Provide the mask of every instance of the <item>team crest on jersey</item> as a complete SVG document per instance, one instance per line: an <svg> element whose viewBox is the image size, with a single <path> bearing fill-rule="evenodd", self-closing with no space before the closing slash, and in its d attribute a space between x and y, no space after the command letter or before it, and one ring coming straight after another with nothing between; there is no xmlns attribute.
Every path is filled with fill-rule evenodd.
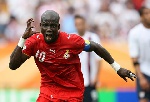
<svg viewBox="0 0 150 102"><path fill-rule="evenodd" d="M70 57L69 50L66 50L66 52L63 57L66 59L68 59Z"/></svg>

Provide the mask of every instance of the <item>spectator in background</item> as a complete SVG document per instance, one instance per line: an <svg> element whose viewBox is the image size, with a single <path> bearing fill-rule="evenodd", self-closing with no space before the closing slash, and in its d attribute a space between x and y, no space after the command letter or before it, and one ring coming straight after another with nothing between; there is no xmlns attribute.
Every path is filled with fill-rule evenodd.
<svg viewBox="0 0 150 102"><path fill-rule="evenodd" d="M125 5L123 1L121 0L113 0L110 5L109 8L110 6L110 11L114 14L116 18L121 15L124 9L125 9Z"/></svg>
<svg viewBox="0 0 150 102"><path fill-rule="evenodd" d="M89 12L88 0L68 0L71 1L71 6L75 8L75 12L76 14L82 14L83 16L88 16L88 13L91 13ZM94 2L94 1L93 1ZM87 13L88 12L88 13Z"/></svg>
<svg viewBox="0 0 150 102"><path fill-rule="evenodd" d="M119 25L121 28L120 34L123 38L123 39L127 38L127 34L129 30L130 29L137 24L138 24L140 19L139 18L138 12L135 10L132 0L127 0L125 3L125 8L122 12L120 16L118 16L119 24Z"/></svg>
<svg viewBox="0 0 150 102"><path fill-rule="evenodd" d="M144 0L143 6L144 5L150 8L150 0Z"/></svg>
<svg viewBox="0 0 150 102"><path fill-rule="evenodd" d="M100 61L100 57L97 57L95 53L93 52L81 52L79 56L80 57L81 65L81 70L83 74L85 90L84 94L84 98L83 102L97 102L97 96L96 89L96 85L99 84L99 73ZM77 33L85 39L97 42L98 43L100 43L99 35L98 37L97 34L87 31L87 30L86 26L87 27L85 18L79 15L76 15L75 18L75 24L77 31Z"/></svg>
<svg viewBox="0 0 150 102"><path fill-rule="evenodd" d="M8 39L12 41L15 41L15 37L16 39L16 40L21 36L24 31L24 30L26 27L27 26L23 23L27 21L27 19L32 17L33 19L35 15L35 9L37 5L39 2L39 0L7 0L8 8L9 11L11 15L9 16L7 17L11 18L10 16L13 15L17 21L16 23L17 27L18 28L16 32L18 33L14 35L17 35L14 37L13 35L12 39L11 37L8 38L8 35L6 35ZM14 29L17 29L15 28L16 26L15 26ZM10 27L9 24L8 26Z"/></svg>
<svg viewBox="0 0 150 102"><path fill-rule="evenodd" d="M15 40L19 37L16 37L19 35L18 32L19 34L18 29L19 29L18 26L18 22L15 16L10 16L10 20L7 26L6 27L5 31L6 39L9 41L17 41Z"/></svg>
<svg viewBox="0 0 150 102"><path fill-rule="evenodd" d="M132 0L135 7L135 9L139 10L141 8L145 1L148 1L146 0Z"/></svg>
<svg viewBox="0 0 150 102"><path fill-rule="evenodd" d="M40 23L41 16L43 13L44 12L47 10L54 10L59 13L60 17L61 15L60 22L62 22L62 18L64 18L64 15L69 5L68 2L68 0L63 1L65 0L39 0L39 4L37 5L36 9L35 13L36 11L35 15L36 23L35 21L36 25ZM36 28L37 30L41 30L40 29L37 25Z"/></svg>
<svg viewBox="0 0 150 102"><path fill-rule="evenodd" d="M0 38L4 38L4 33L6 26L9 21L9 14L7 4L5 0L0 0Z"/></svg>
<svg viewBox="0 0 150 102"><path fill-rule="evenodd" d="M64 11L62 10L66 9L67 9L67 8L64 2L62 1L64 0L40 0L40 2L38 3L40 3L37 9L38 16L37 14L39 22L40 20L40 18L44 11L47 10L54 10L59 13L62 18Z"/></svg>
<svg viewBox="0 0 150 102"><path fill-rule="evenodd" d="M69 33L75 32L76 30L74 23L74 17L75 9L73 7L69 7L67 13L62 20L62 26L61 27L62 31Z"/></svg>
<svg viewBox="0 0 150 102"><path fill-rule="evenodd" d="M101 0L87 0L88 11L87 12L89 13L85 13L87 14L83 16L86 17L86 22L89 24L93 24L93 14L95 16L99 10L101 6ZM97 29L95 29L96 25L94 24L95 25L90 25L89 27L90 31L91 31L98 34L97 31ZM77 14L79 14L78 12ZM81 15L83 15L82 13Z"/></svg>
<svg viewBox="0 0 150 102"><path fill-rule="evenodd" d="M39 0L7 0L7 5L8 3L9 8L8 8L11 15L15 16L18 21L18 22L20 25L21 26L27 26L23 23L26 22L28 18L34 17L35 13L35 9L39 2ZM21 31L24 31L25 27L21 29L24 29Z"/></svg>
<svg viewBox="0 0 150 102"><path fill-rule="evenodd" d="M110 11L109 6L110 5L109 2L110 4L109 0L103 0L101 5L100 6L101 8L100 9L95 16L94 15L92 22L93 20L93 25L96 25L98 28L99 33L102 39L108 39L113 37L114 36L117 25L116 21L117 22L114 16Z"/></svg>
<svg viewBox="0 0 150 102"><path fill-rule="evenodd" d="M9 22L10 14L14 16L17 20L17 22L19 26L19 34L23 34L22 33L25 28L25 24L24 23L27 19L31 17L36 18L35 21L35 25L39 24L40 17L43 12L48 9L57 11L60 14L61 18L60 20L61 24L66 23L68 23L68 26L61 26L62 30L66 31L65 29L70 30L66 32L71 32L71 33L75 31L75 28L73 24L73 15L76 14L81 14L85 17L87 17L87 21L90 25L89 26L90 30L94 31L94 32L99 34L101 37L101 39L108 39L113 38L116 40L119 36L116 34L119 34L121 39L122 37L124 40L130 28L135 25L138 19L137 18L137 12L135 8L134 8L131 1L127 0L0 0L0 19L0 32L3 33L7 23ZM71 14L67 11L71 7L75 8L74 9L73 14ZM143 0L143 3L149 5L150 5L149 0ZM36 30L40 31L39 30L38 26L36 26ZM130 2L125 4L125 1ZM70 28L71 25L73 29L68 29ZM138 1L142 1L142 0L138 0ZM4 34L0 34L0 36L2 35ZM70 26L69 27L69 28L66 27ZM131 5L133 6L129 6L130 5Z"/></svg>

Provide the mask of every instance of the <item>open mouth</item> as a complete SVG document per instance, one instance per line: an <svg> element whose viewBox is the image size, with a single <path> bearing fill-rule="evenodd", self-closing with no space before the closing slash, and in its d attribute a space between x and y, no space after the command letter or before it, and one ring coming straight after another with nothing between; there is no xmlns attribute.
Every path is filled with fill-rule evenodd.
<svg viewBox="0 0 150 102"><path fill-rule="evenodd" d="M51 40L52 38L52 34L50 33L46 33L46 38L47 40Z"/></svg>

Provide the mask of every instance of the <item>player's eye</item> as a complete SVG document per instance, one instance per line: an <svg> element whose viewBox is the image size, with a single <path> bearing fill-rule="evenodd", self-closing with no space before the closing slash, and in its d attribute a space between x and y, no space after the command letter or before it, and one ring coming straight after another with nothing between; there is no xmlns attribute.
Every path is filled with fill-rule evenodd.
<svg viewBox="0 0 150 102"><path fill-rule="evenodd" d="M51 28L56 28L56 25L51 25Z"/></svg>
<svg viewBox="0 0 150 102"><path fill-rule="evenodd" d="M45 23L41 25L44 27L48 27L50 25L46 23Z"/></svg>

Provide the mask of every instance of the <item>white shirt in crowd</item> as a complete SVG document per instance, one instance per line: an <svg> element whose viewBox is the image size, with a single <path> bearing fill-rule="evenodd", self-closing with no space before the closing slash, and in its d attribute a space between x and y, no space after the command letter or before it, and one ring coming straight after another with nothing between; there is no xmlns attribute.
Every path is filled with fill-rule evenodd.
<svg viewBox="0 0 150 102"><path fill-rule="evenodd" d="M150 29L149 29L145 27L144 26L143 24L139 24L137 25L133 28L130 30L129 35L129 49L131 58L138 58L140 63L140 69L142 73L147 75L150 76Z"/></svg>
<svg viewBox="0 0 150 102"><path fill-rule="evenodd" d="M90 52L90 62L89 59L89 53L83 51L83 53L82 51L79 55L81 64L81 70L83 74L84 79L84 83L85 87L89 85L95 80L97 74L98 68L98 64L100 63L98 63L101 58L93 52ZM100 43L100 41L99 36L91 32L87 32L81 37L87 40L89 40L90 37L90 40L96 42L96 43ZM89 64L90 66L90 78L89 75Z"/></svg>

